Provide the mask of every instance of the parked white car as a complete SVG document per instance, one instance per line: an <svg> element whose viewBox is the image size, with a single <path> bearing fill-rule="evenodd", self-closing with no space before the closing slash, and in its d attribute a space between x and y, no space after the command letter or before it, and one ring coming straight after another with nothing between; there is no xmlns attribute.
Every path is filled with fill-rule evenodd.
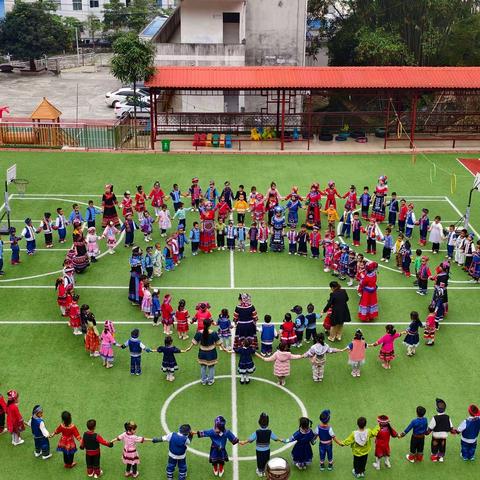
<svg viewBox="0 0 480 480"><path fill-rule="evenodd" d="M131 97L125 101L121 103L116 103L114 108L115 116L119 118L126 115L133 117L134 113L134 102L133 97ZM150 118L150 104L142 99L137 99L137 118Z"/></svg>
<svg viewBox="0 0 480 480"><path fill-rule="evenodd" d="M134 93L133 88L126 87L110 92L105 93L105 102L107 106L114 107L119 103L125 102L128 97L133 97ZM145 91L139 90L137 92L137 97L143 101L149 102L149 97L144 95Z"/></svg>

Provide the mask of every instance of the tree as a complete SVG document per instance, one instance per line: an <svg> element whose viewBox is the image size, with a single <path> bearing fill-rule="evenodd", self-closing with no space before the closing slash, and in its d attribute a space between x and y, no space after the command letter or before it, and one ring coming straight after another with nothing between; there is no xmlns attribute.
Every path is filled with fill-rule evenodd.
<svg viewBox="0 0 480 480"><path fill-rule="evenodd" d="M134 96L134 117L136 122L136 109L137 101L136 86L138 81L146 80L154 73L154 68L155 46L150 42L144 41L138 38L137 34L131 32L122 35L113 43L113 57L111 63L112 74L124 84L133 84ZM136 142L136 131L134 128L135 136L135 144ZM149 108L153 108L152 104Z"/></svg>
<svg viewBox="0 0 480 480"><path fill-rule="evenodd" d="M93 48L95 51L95 34L100 31L101 31L102 27L102 23L98 17L92 14L89 14L85 23L85 27L88 33L91 38L93 44Z"/></svg>
<svg viewBox="0 0 480 480"><path fill-rule="evenodd" d="M480 0L317 0L309 0L309 18L328 18L323 27L324 34L328 40L329 58L330 65L357 65L377 63L388 64L440 65L448 57L449 64L457 64L455 52L450 56L443 55L448 50L452 50L453 35L459 36L458 25L469 25L469 19L478 14L480 6ZM469 56L476 57L476 53L472 51ZM317 45L313 44L313 53Z"/></svg>
<svg viewBox="0 0 480 480"><path fill-rule="evenodd" d="M30 3L16 2L12 11L7 13L0 26L0 47L4 52L8 52L15 57L30 60L30 70L36 71L35 59L45 55L62 52L66 48L68 41L68 33L60 17L51 13L55 10L55 5L49 2L40 2Z"/></svg>
<svg viewBox="0 0 480 480"><path fill-rule="evenodd" d="M157 15L160 13L155 0L132 0L132 1L128 8L127 26L132 30L138 33Z"/></svg>
<svg viewBox="0 0 480 480"><path fill-rule="evenodd" d="M63 24L67 32L67 50L72 51L76 50L76 42L80 35L84 30L84 26L81 21L73 17L62 17Z"/></svg>
<svg viewBox="0 0 480 480"><path fill-rule="evenodd" d="M103 23L104 27L104 31L113 31L117 37L120 31L127 26L127 15L128 17L127 7L119 0L110 0L110 2L104 4L104 19Z"/></svg>

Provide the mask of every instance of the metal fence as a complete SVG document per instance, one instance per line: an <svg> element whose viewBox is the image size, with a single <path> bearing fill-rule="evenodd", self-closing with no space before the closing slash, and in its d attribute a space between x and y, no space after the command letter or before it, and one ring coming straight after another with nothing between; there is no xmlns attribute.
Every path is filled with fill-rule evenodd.
<svg viewBox="0 0 480 480"><path fill-rule="evenodd" d="M126 149L150 149L150 129L149 122L145 124L136 123L127 117L111 125L77 123L41 123L9 121L0 123L0 147L8 147L19 148L23 147L38 148L67 148L111 150Z"/></svg>

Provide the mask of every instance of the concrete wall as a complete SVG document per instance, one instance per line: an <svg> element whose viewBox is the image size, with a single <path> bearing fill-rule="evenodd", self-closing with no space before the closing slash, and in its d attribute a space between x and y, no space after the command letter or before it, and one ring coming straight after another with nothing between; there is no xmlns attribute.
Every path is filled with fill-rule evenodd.
<svg viewBox="0 0 480 480"><path fill-rule="evenodd" d="M183 0L181 4L181 43L223 43L223 12L236 12L240 13L241 33L242 31L242 13L244 10L244 2L240 0Z"/></svg>
<svg viewBox="0 0 480 480"><path fill-rule="evenodd" d="M241 66L245 65L245 46L240 44L232 44L228 45L222 44L196 44L174 43L156 44L156 48L155 65L205 66L215 65L226 66Z"/></svg>
<svg viewBox="0 0 480 480"><path fill-rule="evenodd" d="M248 0L246 8L246 65L304 65L306 14L307 0Z"/></svg>

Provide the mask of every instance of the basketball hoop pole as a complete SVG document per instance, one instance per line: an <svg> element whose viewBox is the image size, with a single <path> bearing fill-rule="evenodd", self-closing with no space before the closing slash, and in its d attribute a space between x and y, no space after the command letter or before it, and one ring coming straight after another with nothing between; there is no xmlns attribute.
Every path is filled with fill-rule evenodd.
<svg viewBox="0 0 480 480"><path fill-rule="evenodd" d="M1 215L0 222L4 217L6 213L7 216L7 222L8 230L10 231L11 226L10 215L10 209L8 199L8 183L5 179L5 187L4 198L5 208L5 212L2 216Z"/></svg>

